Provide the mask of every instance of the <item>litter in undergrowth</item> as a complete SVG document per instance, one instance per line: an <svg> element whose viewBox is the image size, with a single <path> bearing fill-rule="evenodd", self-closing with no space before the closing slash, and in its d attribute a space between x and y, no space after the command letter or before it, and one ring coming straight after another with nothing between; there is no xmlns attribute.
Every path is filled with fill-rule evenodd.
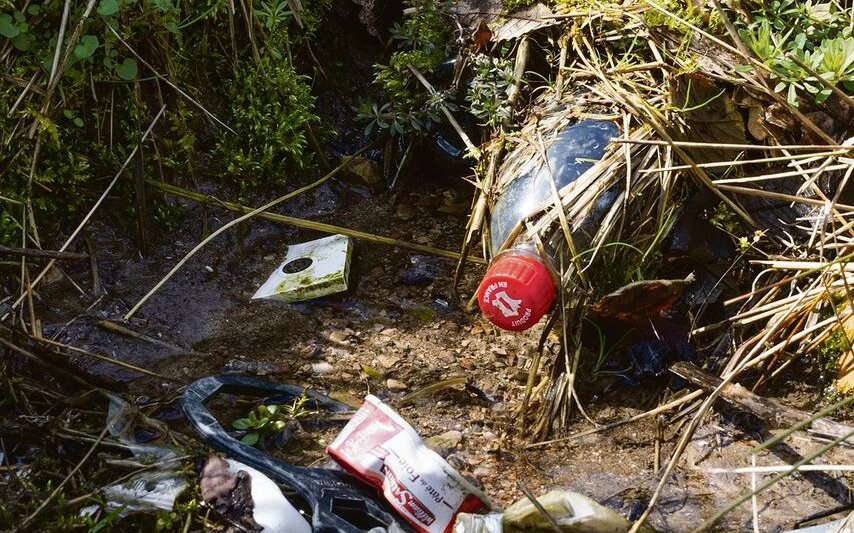
<svg viewBox="0 0 854 533"><path fill-rule="evenodd" d="M854 531L854 511L844 518L826 523L786 531L785 533L849 533Z"/></svg>
<svg viewBox="0 0 854 533"><path fill-rule="evenodd" d="M254 378L222 375L203 378L189 385L182 396L182 410L190 423L203 439L215 448L240 461L257 469L274 480L291 488L304 503L300 509L311 516L312 531L320 533L360 533L378 527L391 531L398 529L411 531L397 516L389 505L380 498L377 492L343 471L295 466L275 458L236 439L227 433L204 404L219 394L232 394L267 397L276 395L294 400L305 395L313 409L334 413L349 412L351 408L328 397L295 385L279 384Z"/></svg>
<svg viewBox="0 0 854 533"><path fill-rule="evenodd" d="M500 194L491 209L490 235L491 252L494 258L478 289L478 301L483 314L498 327L513 331L521 331L533 326L549 311L555 299L555 281L562 263L560 247L553 245L552 235L526 235L521 230L524 223L548 204L559 201L559 190L571 186L583 174L593 166L593 162L602 158L611 139L619 135L619 129L613 123L597 120L584 120L562 130L544 153L520 166L510 166L499 178ZM583 233L590 224L596 225L617 197L616 192L608 191L595 201L589 211L578 217L577 231L565 235L569 248L564 250L564 261L575 255L587 245ZM521 145L519 151L529 150L527 145Z"/></svg>
<svg viewBox="0 0 854 533"><path fill-rule="evenodd" d="M333 235L328 237L289 246L285 259L262 286L257 290L251 299L270 299L288 302L307 300L347 290L352 250L352 243L350 238L344 235Z"/></svg>
<svg viewBox="0 0 854 533"><path fill-rule="evenodd" d="M311 533L312 529L306 520L285 497L279 487L268 477L256 469L231 459L223 459L219 457L210 457L203 470L200 481L200 486L203 500L217 510L220 514L229 518L248 531L263 531L267 533Z"/></svg>
<svg viewBox="0 0 854 533"><path fill-rule="evenodd" d="M122 514L130 512L161 511L171 511L178 496L189 486L182 473L177 470L160 470L151 472L142 472L125 481L107 486L101 489L106 500L105 509L110 510L122 508Z"/></svg>
<svg viewBox="0 0 854 533"><path fill-rule="evenodd" d="M626 533L631 527L632 523L614 511L604 507L586 496L571 491L555 490L537 498L537 506L528 497L518 501L509 507L502 513L492 513L484 515L470 514L460 514L453 529L453 533L521 533L527 531L560 531L564 533ZM649 533L655 531L647 527L641 527L639 531Z"/></svg>
<svg viewBox="0 0 854 533"><path fill-rule="evenodd" d="M414 429L395 412L373 395L369 395L362 406L326 451L349 472L364 482L380 490L392 507L421 533L444 533L449 531L458 512L471 513L489 509L491 505L487 496L455 471L440 455L426 447Z"/></svg>

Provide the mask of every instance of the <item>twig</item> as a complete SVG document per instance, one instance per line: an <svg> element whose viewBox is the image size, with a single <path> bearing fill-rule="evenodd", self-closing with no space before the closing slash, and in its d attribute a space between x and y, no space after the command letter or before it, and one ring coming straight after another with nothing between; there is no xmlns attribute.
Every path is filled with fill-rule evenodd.
<svg viewBox="0 0 854 533"><path fill-rule="evenodd" d="M725 384L720 391L720 396L728 402L751 412L767 423L773 428L781 428L799 424L811 418L810 414L781 404L773 400L758 395L737 384ZM704 390L711 391L721 386L723 379L704 372L689 362L678 362L670 366L670 371L694 384ZM811 421L810 432L824 436L834 438L854 432L854 427L839 423L829 419L819 419Z"/></svg>
<svg viewBox="0 0 854 533"><path fill-rule="evenodd" d="M124 368L136 372L172 382L177 382L175 379L140 367L99 354L95 353L73 346L48 339L43 337L39 338L31 337L38 342L65 349L88 356L103 362Z"/></svg>
<svg viewBox="0 0 854 533"><path fill-rule="evenodd" d="M188 261L200 250L219 235L230 228L240 223L264 212L323 183L348 167L354 160L357 155L366 150L372 145L368 144L344 160L334 169L316 181L271 201L266 204L228 222L223 225L199 243L191 250L141 299L133 306L123 318L128 321L150 297L155 293Z"/></svg>
<svg viewBox="0 0 854 533"><path fill-rule="evenodd" d="M89 254L69 252L46 250L30 248L19 248L0 245L0 254L40 258L46 258L58 260L65 260L72 261L85 260L89 259Z"/></svg>
<svg viewBox="0 0 854 533"><path fill-rule="evenodd" d="M333 234L343 234L358 240L387 245L454 260L460 260L461 254L450 251L391 238L339 226L273 213L263 212L256 215L260 218L291 226ZM212 196L194 192L169 184L152 180L147 180L148 184L164 192L201 203L215 205L234 212L245 213L251 210L252 208L231 202L220 200ZM469 257L469 261L479 264L486 264L486 260L480 257Z"/></svg>
<svg viewBox="0 0 854 533"><path fill-rule="evenodd" d="M238 134L231 128L175 84L166 77L162 75L150 64L144 59L116 32L111 25L108 24L107 27L126 48L145 66L158 78L162 80L199 109L212 120L219 124L234 135Z"/></svg>
<svg viewBox="0 0 854 533"><path fill-rule="evenodd" d="M552 444L574 440L589 435L612 429L633 422L652 417L699 398L703 395L703 391L698 390L687 395L651 410L616 422L610 423L600 427L587 430L566 437L533 443L526 445L524 449L531 449L546 446Z"/></svg>
<svg viewBox="0 0 854 533"><path fill-rule="evenodd" d="M120 414L117 414L104 428L96 440L89 449L85 455L46 499L42 502L40 506L22 521L13 531L15 532L24 531L31 522L41 514L51 501L57 496L68 481L81 469L83 465L91 456L97 448L100 443L105 437L113 423L117 420Z"/></svg>
<svg viewBox="0 0 854 533"><path fill-rule="evenodd" d="M145 334L137 332L115 322L108 320L99 320L96 324L99 328L128 337L143 341L175 351L186 351L179 346L175 345Z"/></svg>
<svg viewBox="0 0 854 533"><path fill-rule="evenodd" d="M450 112L445 104L441 103L441 108L449 122L458 134L470 152L476 159L480 159L480 150L473 144L471 140L454 117ZM415 66L409 64L408 67L415 76L432 95L437 95L436 91L429 82Z"/></svg>
<svg viewBox="0 0 854 533"><path fill-rule="evenodd" d="M83 228L88 222L112 190L128 165L133 159L137 150L137 144L128 156L117 173L102 194L77 227L67 239L58 252L63 252L67 249ZM146 139L166 109L164 104L154 118L148 128L143 135L140 143ZM52 259L32 282L33 287L40 281L56 261ZM13 309L17 308L27 295L23 294L12 305ZM1 321L8 317L10 313L6 313L0 320Z"/></svg>
<svg viewBox="0 0 854 533"><path fill-rule="evenodd" d="M49 359L45 357L41 357L26 349L0 336L0 345L4 346L9 350L27 358L38 364L45 366L54 371L65 379L69 378L81 385L90 388L107 387L107 385L102 379L95 376L87 375L83 376L79 375L81 372L65 361L58 362ZM5 336L9 336L12 330L5 327L0 327Z"/></svg>
<svg viewBox="0 0 854 533"><path fill-rule="evenodd" d="M563 533L563 531L557 522L539 502L521 480L517 480L517 486L521 492L525 495L535 508L548 522L556 533Z"/></svg>
<svg viewBox="0 0 854 533"><path fill-rule="evenodd" d="M732 502L698 527L691 533L698 533L709 529L713 526L725 515L755 495L762 492L793 473L798 471L799 468L837 446L842 442L854 435L854 430L847 435L844 435L824 446L815 452L798 461L792 466L793 468L779 474L760 486L756 490L752 490L738 498Z"/></svg>
<svg viewBox="0 0 854 533"><path fill-rule="evenodd" d="M673 141L646 139L633 139L615 138L610 141L614 143L625 143L651 145L668 145L684 147L714 148L725 149L752 150L813 150L826 151L830 150L843 152L845 153L854 151L854 146L844 146L836 144L816 145L764 145L729 143L713 143L689 141Z"/></svg>

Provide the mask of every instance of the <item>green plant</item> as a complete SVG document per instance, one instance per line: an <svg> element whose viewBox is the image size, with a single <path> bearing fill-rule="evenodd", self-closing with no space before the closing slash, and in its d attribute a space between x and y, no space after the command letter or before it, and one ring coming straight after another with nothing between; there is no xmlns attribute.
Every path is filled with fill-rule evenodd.
<svg viewBox="0 0 854 533"><path fill-rule="evenodd" d="M247 417L235 420L232 425L235 429L248 431L240 440L245 444L252 446L259 444L263 447L266 439L277 435L285 429L290 421L306 416L311 413L306 407L308 398L304 393L301 397L294 399L290 405L261 405L250 411Z"/></svg>
<svg viewBox="0 0 854 533"><path fill-rule="evenodd" d="M510 119L512 110L508 100L512 88L514 84L514 69L511 61L506 59L492 58L483 54L473 55L473 66L474 76L469 86L467 99L470 103L470 111L472 115L482 121L482 125L496 128L506 121Z"/></svg>
<svg viewBox="0 0 854 533"><path fill-rule="evenodd" d="M65 3L60 0L24 4L0 1L0 63L9 82L0 85L0 243L20 246L25 219L32 239L40 238L42 246L50 246L63 227L77 220L103 190L103 180L121 165L160 106L166 104L168 109L144 149L146 176L169 181L193 178L197 165L209 162L207 174L242 188L283 184L290 171L310 169L314 159L306 149L305 129L319 122L310 92L310 80L296 73L301 48L289 48L314 34L332 0L318 0L300 8L301 28L283 0L253 0L249 6L255 14L251 40L246 32L230 33L230 24L240 23L224 0L98 0L88 18L83 17L85 3L72 3L60 53L69 44L76 21L82 21L82 30L61 73L52 99L45 100L46 79L53 66ZM133 211L133 188L123 179L110 195L115 207L109 212L128 227ZM162 82L165 77L230 125L238 134L213 129L205 114ZM176 210L161 205L159 196L151 196L151 211L165 222ZM160 76L138 61L132 47ZM198 140L218 140L202 150ZM23 214L28 201L33 215Z"/></svg>
<svg viewBox="0 0 854 533"><path fill-rule="evenodd" d="M848 92L854 91L854 40L849 20L850 10L838 11L832 3L798 2L794 0L775 0L767 5L761 4L755 8L753 22L739 29L738 35L762 63L772 71L772 78L777 80L774 91L785 93L790 105L797 107L799 90L812 95L815 103L823 103L832 93L831 89L810 72L810 69L831 85L840 85ZM738 68L744 71L753 70L752 66L746 65ZM801 64L810 68L806 70Z"/></svg>
<svg viewBox="0 0 854 533"><path fill-rule="evenodd" d="M315 102L305 77L298 75L292 66L267 57L258 65L249 65L240 69L227 90L230 124L237 133L237 138L223 135L216 147L216 154L225 162L224 173L238 183L244 191L265 183L284 183L290 175L290 171L303 170L311 166L313 160L310 153L306 153L307 141L307 129L320 121L313 111Z"/></svg>
<svg viewBox="0 0 854 533"><path fill-rule="evenodd" d="M375 66L375 83L381 87L385 103L364 102L358 109L358 118L367 122L366 132L370 133L375 130L386 131L393 135L416 134L425 132L434 123L441 119L440 111L442 106L455 110L450 91L438 91L432 94L420 84L411 71L410 65L423 73L434 72L451 53L452 34L449 30L449 25L442 14L442 4L437 0L414 0L410 5L416 10L400 24L396 23L392 28L392 34L399 48L390 58L388 64Z"/></svg>

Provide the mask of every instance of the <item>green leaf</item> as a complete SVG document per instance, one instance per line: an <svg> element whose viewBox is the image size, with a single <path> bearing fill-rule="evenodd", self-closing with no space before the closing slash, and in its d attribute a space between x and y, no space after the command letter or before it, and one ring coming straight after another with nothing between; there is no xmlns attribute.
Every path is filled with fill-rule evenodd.
<svg viewBox="0 0 854 533"><path fill-rule="evenodd" d="M249 446L254 446L258 442L259 438L259 433L253 432L245 435L241 440L241 442Z"/></svg>
<svg viewBox="0 0 854 533"><path fill-rule="evenodd" d="M34 5L30 5L27 11L30 15L36 16L40 14L42 10L41 6L36 4L32 4Z"/></svg>
<svg viewBox="0 0 854 533"><path fill-rule="evenodd" d="M31 33L25 33L17 36L11 39L12 44L17 50L22 51L26 51L30 50L35 43L36 37Z"/></svg>
<svg viewBox="0 0 854 533"><path fill-rule="evenodd" d="M833 91L829 88L824 88L818 92L815 98L816 103L824 103L831 95Z"/></svg>
<svg viewBox="0 0 854 533"><path fill-rule="evenodd" d="M73 119L74 126L81 127L85 126L83 120L79 117L77 117Z"/></svg>
<svg viewBox="0 0 854 533"><path fill-rule="evenodd" d="M116 72L119 77L124 80L130 81L136 78L138 70L137 64L135 60L131 58L126 58L121 64L116 67Z"/></svg>
<svg viewBox="0 0 854 533"><path fill-rule="evenodd" d="M235 429L244 430L250 428L251 426L250 420L246 418L241 418L234 421L232 425Z"/></svg>
<svg viewBox="0 0 854 533"><path fill-rule="evenodd" d="M119 5L118 0L101 0L98 9L98 13L103 16L111 16L119 11Z"/></svg>
<svg viewBox="0 0 854 533"><path fill-rule="evenodd" d="M0 14L0 35L10 39L18 36L20 32L17 26L13 23L11 15L6 14Z"/></svg>
<svg viewBox="0 0 854 533"><path fill-rule="evenodd" d="M74 55L78 60L82 60L91 57L97 48L99 44L98 38L93 35L84 35L80 40L79 44L74 48Z"/></svg>
<svg viewBox="0 0 854 533"><path fill-rule="evenodd" d="M266 406L269 413L273 415L280 411L281 406L274 404L272 405Z"/></svg>
<svg viewBox="0 0 854 533"><path fill-rule="evenodd" d="M798 108L798 102L796 88L794 84L789 85L787 100L789 104L793 107Z"/></svg>
<svg viewBox="0 0 854 533"><path fill-rule="evenodd" d="M25 21L25 17L23 13L19 11L16 10L13 15L15 20L20 23Z"/></svg>

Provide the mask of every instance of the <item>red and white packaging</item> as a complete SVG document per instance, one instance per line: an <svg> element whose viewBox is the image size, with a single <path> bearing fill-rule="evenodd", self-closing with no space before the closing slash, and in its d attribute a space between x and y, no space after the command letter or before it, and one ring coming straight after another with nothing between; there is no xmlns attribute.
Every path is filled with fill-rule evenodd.
<svg viewBox="0 0 854 533"><path fill-rule="evenodd" d="M345 470L380 490L392 507L420 533L450 533L458 512L475 513L489 509L491 505L487 496L460 475L439 455L425 446L415 430L389 407L372 395L368 395L364 403L332 443L327 447L327 451Z"/></svg>

